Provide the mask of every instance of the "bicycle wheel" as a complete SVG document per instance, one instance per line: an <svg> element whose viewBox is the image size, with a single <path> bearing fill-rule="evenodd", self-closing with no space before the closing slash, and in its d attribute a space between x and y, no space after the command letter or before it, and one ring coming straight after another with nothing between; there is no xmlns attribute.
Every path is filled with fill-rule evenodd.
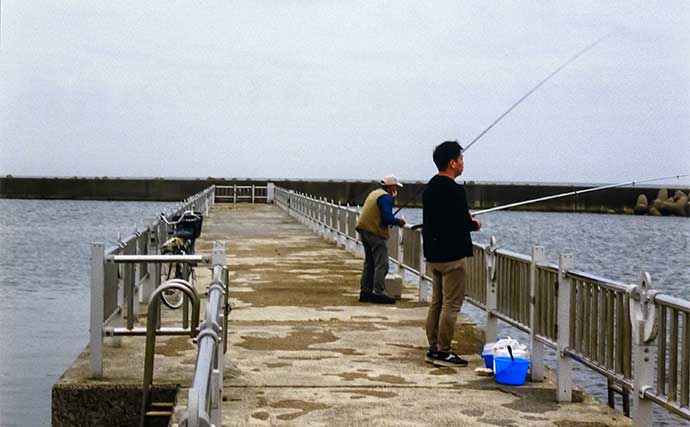
<svg viewBox="0 0 690 427"><path fill-rule="evenodd" d="M181 307L183 303L183 295L181 291L174 289L167 289L161 293L162 302L171 309L177 309ZM164 271L166 272L162 275L165 281L176 278L186 280L183 276L183 266L179 263L170 263Z"/></svg>

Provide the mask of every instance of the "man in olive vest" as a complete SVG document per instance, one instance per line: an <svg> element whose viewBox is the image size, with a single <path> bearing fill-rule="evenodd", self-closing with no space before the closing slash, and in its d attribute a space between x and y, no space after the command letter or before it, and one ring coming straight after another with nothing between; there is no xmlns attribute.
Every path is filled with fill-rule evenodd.
<svg viewBox="0 0 690 427"><path fill-rule="evenodd" d="M397 194L397 188L402 186L394 175L387 175L380 182L381 188L373 191L368 195L364 203L356 228L359 233L364 246L365 258L360 284L360 294L359 301L386 304L394 304L396 300L385 292L385 278L388 272L389 260L386 241L389 237L389 226L405 226L405 221L394 216L392 212L393 199Z"/></svg>

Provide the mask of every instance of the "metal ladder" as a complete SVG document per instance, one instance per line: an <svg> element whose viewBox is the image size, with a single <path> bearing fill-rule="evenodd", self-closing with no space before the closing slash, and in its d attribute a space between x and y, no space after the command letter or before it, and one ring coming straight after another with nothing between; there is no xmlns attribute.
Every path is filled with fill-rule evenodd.
<svg viewBox="0 0 690 427"><path fill-rule="evenodd" d="M200 303L200 298L196 290L190 283L181 279L171 279L161 284L152 294L149 301L147 316L146 343L143 387L142 392L141 427L148 427L167 426L169 418L173 415L175 402L152 402L151 397L153 386L153 376L155 349L156 333L161 301L161 295L164 291L172 289L182 292L192 304L191 324L189 330L190 337L194 338L198 332Z"/></svg>

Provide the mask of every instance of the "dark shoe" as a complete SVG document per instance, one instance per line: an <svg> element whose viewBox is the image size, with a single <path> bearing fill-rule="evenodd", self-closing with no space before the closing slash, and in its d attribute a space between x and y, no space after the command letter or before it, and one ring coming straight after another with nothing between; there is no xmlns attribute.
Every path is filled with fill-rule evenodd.
<svg viewBox="0 0 690 427"><path fill-rule="evenodd" d="M435 366L454 367L466 367L468 364L468 362L457 355L451 352L438 352L431 355L432 362Z"/></svg>
<svg viewBox="0 0 690 427"><path fill-rule="evenodd" d="M359 300L359 302L364 303L368 302L372 302L372 293L360 293Z"/></svg>
<svg viewBox="0 0 690 427"><path fill-rule="evenodd" d="M430 349L431 350L428 350L425 357L425 361L428 363L434 363L434 361L437 357L438 359L438 352Z"/></svg>
<svg viewBox="0 0 690 427"><path fill-rule="evenodd" d="M384 293L372 293L370 298L370 302L378 304L393 304L397 301L392 297Z"/></svg>

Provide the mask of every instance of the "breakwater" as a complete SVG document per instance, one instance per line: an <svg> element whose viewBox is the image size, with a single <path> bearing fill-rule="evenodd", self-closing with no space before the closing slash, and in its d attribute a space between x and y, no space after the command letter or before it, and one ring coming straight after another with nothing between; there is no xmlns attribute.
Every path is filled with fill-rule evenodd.
<svg viewBox="0 0 690 427"><path fill-rule="evenodd" d="M17 177L8 176L0 178L0 198L31 199L123 200L151 201L176 201L202 190L210 185L264 185L270 181L281 187L321 197L341 203L361 204L368 191L376 187L376 181L328 180L248 179L242 178L176 178L52 177ZM522 206L519 210L604 213L633 213L640 194L652 201L658 197L661 186L616 188ZM465 185L472 209L484 209L516 202L567 192L583 190L591 187L586 185L477 182L467 181ZM397 205L415 207L421 206L421 194L425 182L407 182L398 197ZM680 190L687 194L690 189L682 185L677 187L665 187L670 195Z"/></svg>

